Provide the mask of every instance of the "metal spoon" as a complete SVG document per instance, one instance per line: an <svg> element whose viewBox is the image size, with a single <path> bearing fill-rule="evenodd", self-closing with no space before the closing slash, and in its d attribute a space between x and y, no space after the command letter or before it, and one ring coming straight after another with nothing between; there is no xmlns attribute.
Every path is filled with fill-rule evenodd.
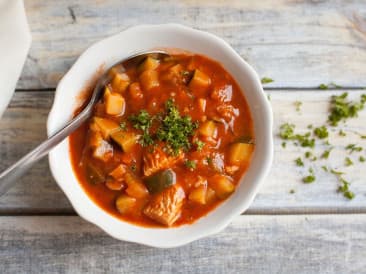
<svg viewBox="0 0 366 274"><path fill-rule="evenodd" d="M48 154L48 152L78 128L92 115L93 107L101 97L103 93L103 88L111 79L111 73L109 73L111 69L118 66L121 67L126 68L130 66L136 65L149 55L155 55L160 57L169 55L163 51L145 51L133 55L119 62L108 69L99 79L94 89L90 100L84 109L61 129L31 151L18 161L0 174L0 196L6 193L9 188L14 185L13 182L29 170L32 166L32 165L43 157Z"/></svg>

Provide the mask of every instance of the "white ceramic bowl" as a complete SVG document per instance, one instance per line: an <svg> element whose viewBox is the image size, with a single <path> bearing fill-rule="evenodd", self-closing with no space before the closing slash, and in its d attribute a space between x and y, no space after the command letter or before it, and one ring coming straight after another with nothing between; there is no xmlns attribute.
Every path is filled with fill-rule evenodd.
<svg viewBox="0 0 366 274"><path fill-rule="evenodd" d="M165 24L163 25L143 25L130 28L118 34L100 41L89 48L83 53L60 82L57 87L53 106L48 118L47 128L49 136L53 134L72 118L76 105L77 97L99 67L103 64L107 67L139 51L157 48L179 48L205 55L220 62L224 67L236 80L244 93L252 114L256 139L256 147L250 167L233 195L209 214L192 224L173 228L147 228L138 226L119 220L106 212L95 204L85 193L74 174L70 161L69 148L69 139L65 140L50 152L49 157L50 168L55 179L70 201L77 213L86 220L98 226L112 236L118 239L158 247L176 247L220 231L228 225L234 217L239 215L246 210L254 198L260 184L268 172L272 162L273 151L272 128L272 113L271 108L264 93L258 76L251 66L246 63L225 41L211 34L175 24Z"/></svg>

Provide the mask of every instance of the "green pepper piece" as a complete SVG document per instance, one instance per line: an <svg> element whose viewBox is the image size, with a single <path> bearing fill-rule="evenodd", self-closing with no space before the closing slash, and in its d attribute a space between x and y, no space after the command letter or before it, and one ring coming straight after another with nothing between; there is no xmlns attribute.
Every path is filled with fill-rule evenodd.
<svg viewBox="0 0 366 274"><path fill-rule="evenodd" d="M165 189L176 183L176 176L175 172L170 169L168 169L156 173L145 179L144 182L146 186L149 191L149 193L154 194L162 192Z"/></svg>

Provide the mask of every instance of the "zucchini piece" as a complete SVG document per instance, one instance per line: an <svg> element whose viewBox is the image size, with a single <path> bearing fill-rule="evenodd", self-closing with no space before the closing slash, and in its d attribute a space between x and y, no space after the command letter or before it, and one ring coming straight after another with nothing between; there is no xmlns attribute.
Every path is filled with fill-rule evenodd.
<svg viewBox="0 0 366 274"><path fill-rule="evenodd" d="M156 173L145 179L144 182L146 186L149 191L149 193L154 194L162 192L165 189L176 183L176 176L175 172L170 169L168 169Z"/></svg>
<svg viewBox="0 0 366 274"><path fill-rule="evenodd" d="M88 162L86 168L86 176L88 180L91 184L99 184L105 182L105 178L106 179L104 174L100 168L90 162Z"/></svg>
<svg viewBox="0 0 366 274"><path fill-rule="evenodd" d="M230 145L228 152L228 163L231 165L240 165L244 162L249 160L252 153L254 149L254 145L253 144L243 143L235 143Z"/></svg>
<svg viewBox="0 0 366 274"><path fill-rule="evenodd" d="M138 135L132 132L118 131L116 131L111 134L111 136L112 140L116 142L122 149L125 152L131 152L131 151L137 142L138 140Z"/></svg>
<svg viewBox="0 0 366 274"><path fill-rule="evenodd" d="M120 129L119 125L115 122L112 120L107 119L98 117L94 117L92 121L91 128L92 130L99 131L102 135L102 136L105 140L109 139L110 136L112 132L113 132Z"/></svg>
<svg viewBox="0 0 366 274"><path fill-rule="evenodd" d="M128 213L134 207L136 203L136 199L132 197L122 194L116 200L116 207L118 211L122 214Z"/></svg>

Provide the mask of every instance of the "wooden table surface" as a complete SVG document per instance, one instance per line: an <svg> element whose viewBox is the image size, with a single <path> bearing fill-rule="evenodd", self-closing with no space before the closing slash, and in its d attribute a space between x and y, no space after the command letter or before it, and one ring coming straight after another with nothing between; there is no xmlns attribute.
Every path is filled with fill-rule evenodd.
<svg viewBox="0 0 366 274"><path fill-rule="evenodd" d="M290 144L284 149L278 136L278 126L285 122L295 123L299 130L305 131L308 124L319 126L326 122L330 96L348 91L353 100L366 92L366 2L362 0L316 1L272 1L268 0L256 1L182 1L138 1L134 0L120 1L53 1L27 0L25 4L33 39L32 46L14 96L9 107L0 121L0 170L4 169L46 137L46 119L51 106L57 82L86 48L98 40L137 24L176 22L214 33L229 42L257 71L261 77L271 77L275 81L265 86L265 92L270 95L274 116L275 155L272 169L249 209L222 232L179 248L164 250L118 241L108 236L98 228L78 217L50 174L47 159L41 161L4 196L0 198L0 273L78 273L82 272L101 273L304 273L366 273L366 164L357 160L358 155L366 155L366 151L349 155L343 149L347 143L356 143L366 147L366 139L361 139L356 133L366 134L366 109L358 117L340 126L348 135L342 138L335 129L331 129L329 141L334 145L331 160L321 160L313 163L317 179L313 184L302 184L301 179L308 170L294 166L294 159L303 154L304 150ZM322 164L343 169L357 197L350 201L337 192L338 183L336 177L324 172L319 168ZM343 87L324 91L317 88L320 84L334 82ZM344 168L345 156L350 156L356 164ZM299 99L302 103L301 112L296 112L294 104ZM319 155L325 148L320 144L314 151Z"/></svg>

